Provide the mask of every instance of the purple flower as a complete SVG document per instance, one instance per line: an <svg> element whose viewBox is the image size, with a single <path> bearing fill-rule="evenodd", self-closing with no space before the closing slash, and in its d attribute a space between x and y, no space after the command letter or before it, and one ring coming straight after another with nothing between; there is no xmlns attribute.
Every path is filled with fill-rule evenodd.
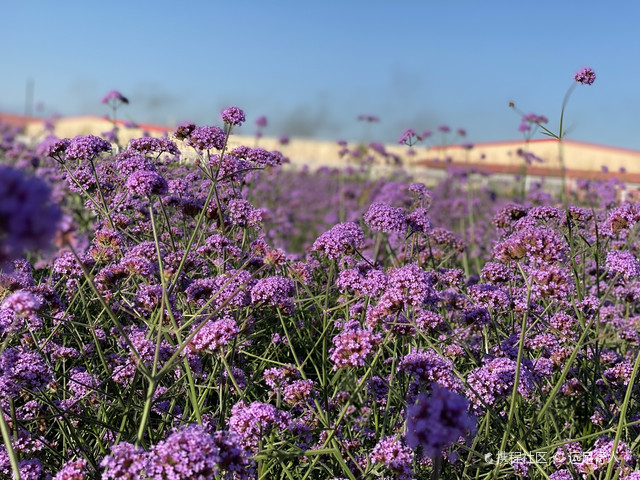
<svg viewBox="0 0 640 480"><path fill-rule="evenodd" d="M608 269L612 272L621 274L625 279L640 276L640 265L636 257L628 251L608 251L605 264Z"/></svg>
<svg viewBox="0 0 640 480"><path fill-rule="evenodd" d="M148 455L148 460L145 473L150 478L159 480L163 479L184 480L212 478L217 475L229 480L233 478L248 479L250 474L247 467L251 464L246 451L239 445L239 437L231 432L219 431L211 435L202 426L196 425L183 427L171 434L163 441L152 447Z"/></svg>
<svg viewBox="0 0 640 480"><path fill-rule="evenodd" d="M429 214L428 210L425 208L417 208L407 216L407 223L413 232L418 232L425 233L432 229L432 223Z"/></svg>
<svg viewBox="0 0 640 480"><path fill-rule="evenodd" d="M221 113L221 117L223 122L234 126L240 126L245 120L245 114L240 108L231 106L225 109Z"/></svg>
<svg viewBox="0 0 640 480"><path fill-rule="evenodd" d="M485 404L490 406L495 405L498 401L506 398L511 395L515 378L516 365L515 361L505 357L498 357L488 362L484 365L473 370L468 374L467 378L469 389L467 393L477 411L484 411ZM535 386L533 376L526 367L521 364L518 391L525 399L531 400L535 390Z"/></svg>
<svg viewBox="0 0 640 480"><path fill-rule="evenodd" d="M47 247L55 234L61 215L59 207L51 203L51 193L49 188L43 180L33 177L27 177L19 170L8 167L0 166L0 262L14 259L27 250L41 249Z"/></svg>
<svg viewBox="0 0 640 480"><path fill-rule="evenodd" d="M267 126L267 117L265 116L261 116L256 119L255 123L259 128L263 128Z"/></svg>
<svg viewBox="0 0 640 480"><path fill-rule="evenodd" d="M88 135L86 136L77 136L72 139L67 147L65 152L67 160L79 160L88 161L103 152L111 151L111 144L102 138L92 135Z"/></svg>
<svg viewBox="0 0 640 480"><path fill-rule="evenodd" d="M186 140L189 136L196 128L195 124L188 122L183 122L177 126L174 133L174 137L179 140Z"/></svg>
<svg viewBox="0 0 640 480"><path fill-rule="evenodd" d="M7 348L0 356L0 399L5 400L16 397L24 390L39 390L47 386L52 380L52 371L45 361L38 353L18 348Z"/></svg>
<svg viewBox="0 0 640 480"><path fill-rule="evenodd" d="M44 156L48 156L60 160L64 155L67 149L71 142L71 139L57 139L55 136L51 139L46 139L40 144L41 152Z"/></svg>
<svg viewBox="0 0 640 480"><path fill-rule="evenodd" d="M330 358L334 364L333 369L335 371L341 368L358 367L364 366L366 358L372 353L374 348L380 343L381 339L380 334L375 334L371 331L360 328L357 321L347 322L342 332L332 339L334 346L329 350Z"/></svg>
<svg viewBox="0 0 640 480"><path fill-rule="evenodd" d="M132 150L127 150L119 155L116 164L117 171L124 177L128 177L133 173L140 170L155 171L157 166L149 159L138 154Z"/></svg>
<svg viewBox="0 0 640 480"><path fill-rule="evenodd" d="M430 396L423 394L419 396L416 404L411 406L407 410L407 430L405 438L408 446L414 449L422 447L422 452L431 459L440 455L442 451L457 441L460 436L475 436L476 420L468 411L469 403L465 397L435 385Z"/></svg>
<svg viewBox="0 0 640 480"><path fill-rule="evenodd" d="M113 90L109 92L102 98L101 103L106 104L111 103L115 105L121 103L128 104L129 100L125 97L117 90Z"/></svg>
<svg viewBox="0 0 640 480"><path fill-rule="evenodd" d="M438 127L438 130L443 133L447 133L451 130L449 126L445 125L442 125Z"/></svg>
<svg viewBox="0 0 640 480"><path fill-rule="evenodd" d="M313 380L295 380L284 388L283 398L285 402L295 406L305 404L311 397L315 383Z"/></svg>
<svg viewBox="0 0 640 480"><path fill-rule="evenodd" d="M105 456L100 465L103 469L102 480L142 480L144 472L148 463L147 454L143 449L135 447L134 445L126 442L122 442L111 447L111 455Z"/></svg>
<svg viewBox="0 0 640 480"><path fill-rule="evenodd" d="M547 117L533 113L529 113L522 116L522 124L526 124L530 126L531 124L535 124L548 123L548 121Z"/></svg>
<svg viewBox="0 0 640 480"><path fill-rule="evenodd" d="M251 213L252 213L254 209L250 202L244 199L234 199L228 202L228 212L231 219L234 224L240 226L247 226L251 217Z"/></svg>
<svg viewBox="0 0 640 480"><path fill-rule="evenodd" d="M585 85L591 85L595 82L596 76L594 70L589 67L586 67L576 73L574 77L576 82Z"/></svg>
<svg viewBox="0 0 640 480"><path fill-rule="evenodd" d="M515 261L526 258L532 261L536 261L548 264L563 262L566 257L568 249L566 241L561 237L559 233L552 229L547 227L533 227L525 226L501 242L497 244L493 251L496 258L504 262Z"/></svg>
<svg viewBox="0 0 640 480"><path fill-rule="evenodd" d="M190 349L195 352L208 351L214 351L230 343L238 333L239 329L235 320L231 316L226 316L221 319L208 321L198 332L194 337L189 345Z"/></svg>
<svg viewBox="0 0 640 480"><path fill-rule="evenodd" d="M282 163L282 158L280 152L270 152L262 148L256 148L243 150L242 154L239 149L235 149L233 153L238 152L241 158L245 158L249 161L256 163L259 167L270 166L274 166L278 165Z"/></svg>
<svg viewBox="0 0 640 480"><path fill-rule="evenodd" d="M143 170L132 172L125 184L132 194L145 197L155 194L160 196L168 192L168 185L165 179L155 171Z"/></svg>
<svg viewBox="0 0 640 480"><path fill-rule="evenodd" d="M279 276L272 276L258 280L251 290L251 299L254 304L264 303L264 304L277 307L288 313L293 313L294 309L294 304L291 297L295 292L295 284L291 279Z"/></svg>
<svg viewBox="0 0 640 480"><path fill-rule="evenodd" d="M213 149L222 150L226 140L226 134L222 129L216 126L204 126L195 128L192 130L187 139L187 144L201 151Z"/></svg>
<svg viewBox="0 0 640 480"><path fill-rule="evenodd" d="M612 456L612 453L615 454L614 461L614 471L620 471L622 479L626 473L630 473L636 461L636 459L631 450L624 441L618 442L615 452L613 452L614 440L605 437L601 437L595 442L593 450L584 453L581 461L573 466L577 472L583 474L583 478L590 476L597 478L599 473L606 470Z"/></svg>
<svg viewBox="0 0 640 480"><path fill-rule="evenodd" d="M416 381L437 384L450 390L459 392L462 391L462 383L456 376L454 372L454 366L452 361L441 356L432 350L424 351L418 350L402 357L398 364L398 371L406 373L413 376Z"/></svg>
<svg viewBox="0 0 640 480"><path fill-rule="evenodd" d="M407 217L404 209L393 207L385 203L372 203L363 218L368 227L373 231L389 233L394 232L404 233L407 228Z"/></svg>
<svg viewBox="0 0 640 480"><path fill-rule="evenodd" d="M331 259L337 260L344 254L350 255L356 252L354 251L361 247L364 240L364 234L361 227L356 222L347 222L338 224L322 234L317 238L312 247L313 251L320 252Z"/></svg>
<svg viewBox="0 0 640 480"><path fill-rule="evenodd" d="M84 459L78 459L76 460L70 460L65 463L62 468L53 478L53 480L86 480L88 475L87 466L87 461Z"/></svg>
<svg viewBox="0 0 640 480"><path fill-rule="evenodd" d="M175 143L167 138L161 137L142 137L130 140L129 149L142 153L156 152L158 153L165 152L176 155L180 153Z"/></svg>
<svg viewBox="0 0 640 480"><path fill-rule="evenodd" d="M378 463L384 465L397 476L393 477L400 480L410 480L414 474L412 466L414 457L414 452L406 446L395 436L391 435L381 439L371 452L370 458L373 463Z"/></svg>
<svg viewBox="0 0 640 480"><path fill-rule="evenodd" d="M416 139L417 139L417 135L415 131L412 129L408 129L403 132L403 133L398 140L399 145L400 144L405 144L410 146L414 144Z"/></svg>
<svg viewBox="0 0 640 480"><path fill-rule="evenodd" d="M257 449L259 441L268 437L272 430L283 430L287 428L290 422L289 414L279 410L272 405L256 401L248 405L240 401L232 407L228 424L231 431L237 434L240 438L240 444L246 448L253 450Z"/></svg>

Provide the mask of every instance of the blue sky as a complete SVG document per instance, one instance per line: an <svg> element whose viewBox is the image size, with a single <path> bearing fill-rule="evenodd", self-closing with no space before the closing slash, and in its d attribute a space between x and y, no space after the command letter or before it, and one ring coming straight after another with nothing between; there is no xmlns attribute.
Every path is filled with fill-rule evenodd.
<svg viewBox="0 0 640 480"><path fill-rule="evenodd" d="M575 89L567 107L564 124L570 128L568 138L640 150L640 36L637 32L640 4L634 0L607 1L455 1L260 1L108 1L27 1L3 3L0 7L0 43L4 46L0 82L0 110L21 113L25 110L25 85L32 78L36 103L43 103L42 114L108 114L100 99L112 88L121 91L132 102L121 110L121 117L139 122L170 124L189 119L199 124L219 124L219 111L230 104L244 108L248 120L240 133L253 134L255 118L265 114L270 122L264 134L355 140L364 140L365 126L356 120L359 114L373 114L382 120L369 128L368 139L394 143L406 127L421 131L444 125L466 129L470 142L519 139L519 117L507 106L511 100L523 111L547 115L552 130L557 129L562 100L577 70L590 65L597 73L596 83Z"/></svg>

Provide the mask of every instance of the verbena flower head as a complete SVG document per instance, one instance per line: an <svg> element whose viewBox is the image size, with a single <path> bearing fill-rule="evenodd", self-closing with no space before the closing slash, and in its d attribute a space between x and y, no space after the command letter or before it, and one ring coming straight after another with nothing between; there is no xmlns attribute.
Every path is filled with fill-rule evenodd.
<svg viewBox="0 0 640 480"><path fill-rule="evenodd" d="M137 152L144 153L154 152L158 153L165 152L176 155L180 153L175 143L167 138L161 137L143 137L130 140L129 148Z"/></svg>
<svg viewBox="0 0 640 480"><path fill-rule="evenodd" d="M39 148L42 155L54 158L61 160L65 153L68 147L71 142L71 139L59 139L55 137L50 139L46 139L40 144Z"/></svg>
<svg viewBox="0 0 640 480"><path fill-rule="evenodd" d="M413 470L412 466L414 457L414 452L406 446L395 436L391 435L384 438L374 447L369 457L373 463L378 463L384 465L396 475L395 479L404 480L410 480L413 476Z"/></svg>
<svg viewBox="0 0 640 480"><path fill-rule="evenodd" d="M574 77L576 82L585 85L591 85L595 82L596 76L594 70L589 67L586 67L576 73Z"/></svg>
<svg viewBox="0 0 640 480"><path fill-rule="evenodd" d="M87 461L84 459L78 459L76 460L70 460L65 463L62 468L53 478L53 480L85 480L88 478L88 474Z"/></svg>
<svg viewBox="0 0 640 480"><path fill-rule="evenodd" d="M126 442L122 442L111 447L111 454L104 457L100 465L103 469L102 480L118 480L122 479L133 480L139 480L143 478L142 473L145 469L147 464L147 452L141 448L138 448L131 444Z"/></svg>
<svg viewBox="0 0 640 480"><path fill-rule="evenodd" d="M47 247L53 238L61 215L59 207L51 202L51 191L45 182L38 178L25 176L22 171L8 167L0 166L0 263L16 258L27 250L42 249Z"/></svg>
<svg viewBox="0 0 640 480"><path fill-rule="evenodd" d="M267 126L267 117L265 116L261 116L256 119L255 123L259 128L263 128Z"/></svg>
<svg viewBox="0 0 640 480"><path fill-rule="evenodd" d="M240 108L231 106L225 109L221 113L221 117L223 122L234 126L240 126L246 120L244 112Z"/></svg>
<svg viewBox="0 0 640 480"><path fill-rule="evenodd" d="M484 411L485 405L494 405L501 400L508 397L512 392L515 379L516 363L515 361L505 357L499 357L489 361L484 365L473 370L467 375L467 381L469 385L469 389L467 393L473 404L476 411ZM526 400L531 400L535 391L535 385L533 375L523 364L520 369L518 391Z"/></svg>
<svg viewBox="0 0 640 480"><path fill-rule="evenodd" d="M341 368L358 367L364 366L366 358L373 352L374 348L378 346L382 339L379 334L375 334L370 330L361 329L357 321L352 321L345 326L344 331L332 339L334 346L329 350L330 358L334 364L333 369L335 371Z"/></svg>
<svg viewBox="0 0 640 480"><path fill-rule="evenodd" d="M153 194L162 195L168 192L168 185L165 179L155 171L141 170L132 173L128 178L125 184L132 194L145 197Z"/></svg>
<svg viewBox="0 0 640 480"><path fill-rule="evenodd" d="M237 478L245 479L249 478L247 468L250 464L247 454L239 443L239 437L231 432L219 431L211 435L202 426L196 425L190 425L181 428L168 436L165 440L154 446L149 453L146 473L150 479L159 479L186 480L212 478L219 475L226 479Z"/></svg>
<svg viewBox="0 0 640 480"><path fill-rule="evenodd" d="M407 218L404 209L400 208L396 208L384 203L372 203L364 216L365 222L370 229L374 231L389 233L393 232L397 232L401 233L406 231L407 227Z"/></svg>
<svg viewBox="0 0 640 480"><path fill-rule="evenodd" d="M640 276L640 265L636 257L631 253L627 251L611 251L607 253L605 265L612 272L621 274L621 276L627 279Z"/></svg>
<svg viewBox="0 0 640 480"><path fill-rule="evenodd" d="M15 348L8 348L0 356L0 399L5 400L18 396L23 389L31 391L42 389L52 381L52 372L50 367L38 353L27 350Z"/></svg>
<svg viewBox="0 0 640 480"><path fill-rule="evenodd" d="M187 140L187 144L201 151L213 149L222 150L225 142L226 136L223 130L216 126L204 126L194 128L189 135Z"/></svg>
<svg viewBox="0 0 640 480"><path fill-rule="evenodd" d="M128 104L129 101L123 94L116 90L113 90L109 92L102 98L101 103L106 104L113 104L117 105L119 103Z"/></svg>
<svg viewBox="0 0 640 480"><path fill-rule="evenodd" d="M468 411L469 403L465 397L435 385L430 396L423 394L418 397L417 403L407 409L407 432L405 437L407 445L414 449L421 447L424 454L430 458L434 458L440 455L442 451L457 441L459 437L471 436L475 434L476 420Z"/></svg>
<svg viewBox="0 0 640 480"><path fill-rule="evenodd" d="M231 431L237 434L240 438L240 444L252 450L257 449L259 441L264 438L267 438L272 430L282 430L287 428L290 422L289 414L278 409L270 404L256 401L248 405L240 401L232 407L228 424Z"/></svg>
<svg viewBox="0 0 640 480"><path fill-rule="evenodd" d="M221 319L208 321L198 332L189 344L189 348L194 352L209 351L214 351L229 344L235 337L239 331L236 321L231 316L226 316Z"/></svg>
<svg viewBox="0 0 640 480"><path fill-rule="evenodd" d="M356 222L347 222L338 224L322 234L317 238L313 245L312 250L322 253L331 259L338 259L345 254L349 255L355 253L355 250L361 247L364 240L364 234L361 227Z"/></svg>
<svg viewBox="0 0 640 480"><path fill-rule="evenodd" d="M176 128L174 133L174 137L179 140L184 140L188 138L190 134L194 131L196 127L194 123L188 122L181 122Z"/></svg>
<svg viewBox="0 0 640 480"><path fill-rule="evenodd" d="M418 138L418 137L416 133L413 129L408 129L403 132L403 133L398 140L398 144L405 144L410 146L414 144Z"/></svg>
<svg viewBox="0 0 640 480"><path fill-rule="evenodd" d="M77 136L72 139L66 149L66 160L78 160L87 161L95 157L101 153L111 151L111 144L102 138L92 135L85 136Z"/></svg>
<svg viewBox="0 0 640 480"><path fill-rule="evenodd" d="M294 309L294 304L291 297L295 292L295 284L291 279L279 276L273 276L259 279L251 290L251 299L254 304L264 303L264 304L277 307L288 313L293 313Z"/></svg>

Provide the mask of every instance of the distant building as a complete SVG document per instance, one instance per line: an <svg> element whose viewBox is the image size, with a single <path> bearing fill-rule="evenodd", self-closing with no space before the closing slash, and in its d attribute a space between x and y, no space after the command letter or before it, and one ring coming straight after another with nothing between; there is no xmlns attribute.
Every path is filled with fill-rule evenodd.
<svg viewBox="0 0 640 480"><path fill-rule="evenodd" d="M403 167L423 177L428 171L441 172L452 165L496 174L513 175L525 174L529 176L560 178L564 167L566 178L571 181L577 178L604 178L615 177L629 183L640 184L640 151L571 140L563 140L562 148L554 138L528 141L513 141L478 143L472 146L455 145L427 148L416 144L411 155L407 154L409 148L399 145L383 145L384 150L389 154L401 159ZM233 135L230 139L230 148L238 145L257 146L270 150L281 150L295 165L342 167L348 164L347 157L339 154L341 149L358 149L357 143L340 146L333 141L293 138L284 146L278 139L263 137L258 140L254 137ZM78 135L100 135L113 129L112 121L104 117L88 115L63 117L54 120L54 133L61 138L68 138ZM117 121L119 142L124 145L131 139L146 135L159 136L169 134L173 128L143 124L133 125L122 121ZM0 113L0 123L7 123L24 128L26 135L37 138L47 134L43 119ZM561 151L563 162L559 161Z"/></svg>

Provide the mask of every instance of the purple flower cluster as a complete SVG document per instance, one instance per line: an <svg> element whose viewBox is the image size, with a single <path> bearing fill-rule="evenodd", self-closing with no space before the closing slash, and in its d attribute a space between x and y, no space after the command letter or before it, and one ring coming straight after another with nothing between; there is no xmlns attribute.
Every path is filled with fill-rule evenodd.
<svg viewBox="0 0 640 480"><path fill-rule="evenodd" d="M243 125L241 124L245 122L245 114L240 108L236 107L228 107L221 112L221 117L223 122L230 125L237 126Z"/></svg>
<svg viewBox="0 0 640 480"><path fill-rule="evenodd" d="M351 255L362 246L364 239L364 233L359 225L354 222L348 222L344 223L339 223L318 237L314 243L312 249L325 255L329 258L335 260L339 259L343 255Z"/></svg>
<svg viewBox="0 0 640 480"><path fill-rule="evenodd" d="M109 91L102 99L100 103L107 104L112 104L116 105L119 103L129 104L129 101L123 94L116 90Z"/></svg>
<svg viewBox="0 0 640 480"><path fill-rule="evenodd" d="M233 433L220 431L212 435L206 432L201 426L191 425L180 429L170 435L163 441L153 446L149 454L145 470L148 477L155 480L171 479L176 480L212 479L214 475L222 475L227 479L232 479L236 473L237 478L245 479L250 477L247 468L250 463L244 450L239 444L237 436Z"/></svg>
<svg viewBox="0 0 640 480"><path fill-rule="evenodd" d="M88 161L96 157L101 153L111 151L111 144L99 137L92 135L85 136L77 136L72 139L66 149L65 154L67 160L75 160Z"/></svg>
<svg viewBox="0 0 640 480"><path fill-rule="evenodd" d="M291 279L279 276L274 276L261 279L257 281L251 290L251 299L254 304L264 304L277 307L288 313L293 313L294 309L294 304L291 297L295 292L295 284Z"/></svg>
<svg viewBox="0 0 640 480"><path fill-rule="evenodd" d="M19 170L4 166L0 166L0 263L17 258L24 252L28 250L43 249L49 246L57 229L57 225L62 216L58 206L53 204L51 200L51 191L43 180L33 177L27 177Z"/></svg>
<svg viewBox="0 0 640 480"><path fill-rule="evenodd" d="M404 144L406 145L411 146L417 141L418 137L416 133L413 129L408 129L403 132L403 134L399 137L398 142L398 144Z"/></svg>
<svg viewBox="0 0 640 480"><path fill-rule="evenodd" d="M35 391L45 388L52 380L52 371L50 366L46 363L45 359L36 352L19 348L7 348L0 356L0 400L4 402L19 395L22 391Z"/></svg>
<svg viewBox="0 0 640 480"><path fill-rule="evenodd" d="M334 363L333 370L337 370L341 368L360 367L364 366L366 359L373 351L376 346L381 342L381 338L379 334L375 334L370 330L362 329L356 321L345 324L342 332L333 338L334 347L330 348L329 352L331 361Z"/></svg>
<svg viewBox="0 0 640 480"><path fill-rule="evenodd" d="M314 380L295 380L284 388L283 397L284 401L295 406L306 404L311 397L315 384Z"/></svg>
<svg viewBox="0 0 640 480"><path fill-rule="evenodd" d="M628 279L640 276L640 264L637 259L631 252L615 250L607 253L605 264L608 270L616 274L619 274L626 279Z"/></svg>
<svg viewBox="0 0 640 480"><path fill-rule="evenodd" d="M257 448L260 440L267 437L273 430L283 430L289 427L290 417L288 413L279 410L272 405L256 401L248 405L240 401L232 407L229 423L230 430L235 433L240 437L240 443L243 447L248 448L254 452Z"/></svg>
<svg viewBox="0 0 640 480"><path fill-rule="evenodd" d="M405 439L408 446L414 449L421 448L424 455L431 458L436 458L448 447L457 441L461 437L469 437L475 435L476 420L469 412L469 403L466 397L437 386L432 389L431 395L422 394L418 398L416 404L411 406L407 409L406 432Z"/></svg>
<svg viewBox="0 0 640 480"><path fill-rule="evenodd" d="M133 195L144 197L148 197L152 195L163 195L167 193L168 189L168 185L165 179L155 171L149 170L140 170L132 173L126 180L126 186Z"/></svg>
<svg viewBox="0 0 640 480"><path fill-rule="evenodd" d="M372 231L390 233L395 232L402 233L406 231L407 227L407 217L403 208L396 208L384 203L372 203L364 217L365 222Z"/></svg>
<svg viewBox="0 0 640 480"><path fill-rule="evenodd" d="M406 373L414 377L415 381L431 384L437 384L452 391L459 392L463 392L462 383L456 376L454 372L454 366L452 361L441 356L432 350L423 351L418 350L402 357L398 363L398 371Z"/></svg>
<svg viewBox="0 0 640 480"><path fill-rule="evenodd" d="M517 231L501 242L494 249L494 254L496 258L504 262L517 261L522 259L526 259L532 262L538 262L550 264L561 262L565 260L568 248L565 240L556 231L544 226L538 227L530 227L528 226Z"/></svg>
<svg viewBox="0 0 640 480"><path fill-rule="evenodd" d="M596 77L595 73L593 69L589 67L585 67L576 73L574 77L575 81L581 84L586 85L591 85L595 82Z"/></svg>
<svg viewBox="0 0 640 480"><path fill-rule="evenodd" d="M500 357L489 361L484 365L473 370L468 374L467 379L469 387L467 394L473 404L474 410L480 412L484 411L485 406L494 406L501 400L511 395L515 378L516 362L508 358ZM535 383L533 375L525 366L521 364L519 382L517 390L526 400L531 400L535 391Z"/></svg>
<svg viewBox="0 0 640 480"><path fill-rule="evenodd" d="M394 436L387 436L378 442L371 452L370 457L371 462L383 465L394 474L396 479L401 480L411 480L414 474L413 469L414 452L408 447L402 443L402 441Z"/></svg>
<svg viewBox="0 0 640 480"><path fill-rule="evenodd" d="M593 449L585 453L582 460L575 465L575 469L585 477L592 476L595 478L601 473L606 470L613 454L615 455L614 471L619 472L623 475L630 474L636 463L638 461L624 441L618 442L615 452L613 452L614 440L604 437L600 437L595 443Z"/></svg>
<svg viewBox="0 0 640 480"><path fill-rule="evenodd" d="M235 338L239 331L236 321L231 316L227 316L216 320L209 320L196 334L189 345L190 349L195 352L210 351L215 351L229 344Z"/></svg>
<svg viewBox="0 0 640 480"><path fill-rule="evenodd" d="M151 152L160 153L164 152L176 155L180 153L175 143L169 139L164 137L156 138L158 137L143 137L130 140L129 149L141 153L149 153Z"/></svg>
<svg viewBox="0 0 640 480"><path fill-rule="evenodd" d="M207 151L213 149L222 150L224 147L226 139L226 134L222 129L216 126L203 126L201 127L196 127L191 131L186 140L187 145L191 146L200 151Z"/></svg>
<svg viewBox="0 0 640 480"><path fill-rule="evenodd" d="M111 454L104 457L100 465L103 469L102 476L102 480L118 480L122 479L133 480L137 480L141 479L147 463L146 453L142 448L138 448L131 444L126 442L122 442L111 447Z"/></svg>

